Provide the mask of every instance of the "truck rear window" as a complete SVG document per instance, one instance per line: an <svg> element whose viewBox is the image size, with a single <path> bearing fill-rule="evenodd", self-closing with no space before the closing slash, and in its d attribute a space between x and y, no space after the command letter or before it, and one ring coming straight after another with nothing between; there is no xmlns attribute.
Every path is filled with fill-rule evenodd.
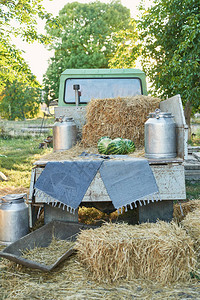
<svg viewBox="0 0 200 300"><path fill-rule="evenodd" d="M139 78L84 78L80 79L67 79L65 82L64 103L73 104L75 103L75 94L78 93L79 97L80 104L84 104L88 103L92 99L100 99L120 97L124 97L140 95L142 94L142 90L141 81Z"/></svg>

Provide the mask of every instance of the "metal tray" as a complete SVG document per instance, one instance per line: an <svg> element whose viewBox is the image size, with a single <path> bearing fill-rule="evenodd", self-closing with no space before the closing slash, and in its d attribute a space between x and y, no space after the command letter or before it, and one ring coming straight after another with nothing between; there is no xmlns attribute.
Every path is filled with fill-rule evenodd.
<svg viewBox="0 0 200 300"><path fill-rule="evenodd" d="M0 252L0 256L12 261L30 268L39 269L43 271L50 271L54 268L73 253L75 252L74 248L72 247L61 256L57 260L54 264L48 265L43 264L23 258L21 251L28 249L32 249L36 247L47 247L51 242L53 237L63 240L68 240L75 241L78 233L82 230L92 228L96 228L96 226L87 225L79 223L71 222L52 221L46 225L23 237L10 245L1 251Z"/></svg>

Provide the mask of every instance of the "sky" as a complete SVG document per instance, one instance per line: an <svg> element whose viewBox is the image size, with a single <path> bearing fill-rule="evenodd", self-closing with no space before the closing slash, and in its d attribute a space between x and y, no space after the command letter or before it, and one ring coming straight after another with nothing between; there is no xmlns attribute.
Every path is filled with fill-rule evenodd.
<svg viewBox="0 0 200 300"><path fill-rule="evenodd" d="M22 41L18 39L13 39L13 42L16 44L17 48L24 51L23 56L26 61L31 69L32 73L36 76L38 81L42 84L43 73L44 74L48 66L48 59L53 55L44 46L38 43L29 44ZM74 2L74 0L43 0L43 5L47 11L51 13L55 16L57 16L60 10L68 3ZM123 5L130 9L132 17L137 17L138 12L137 8L141 0L121 0L122 5ZM94 2L94 0L75 0L78 2L83 3L87 3ZM41 33L43 30L44 25L42 22L38 24L38 28ZM145 0L146 6L150 6L153 0ZM101 0L101 2L108 3L111 1L109 0Z"/></svg>

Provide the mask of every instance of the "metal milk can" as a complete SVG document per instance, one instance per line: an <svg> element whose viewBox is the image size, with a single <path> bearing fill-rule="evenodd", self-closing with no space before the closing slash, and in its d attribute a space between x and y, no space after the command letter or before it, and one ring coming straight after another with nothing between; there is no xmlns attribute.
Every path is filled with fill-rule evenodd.
<svg viewBox="0 0 200 300"><path fill-rule="evenodd" d="M0 200L0 243L9 245L22 237L27 234L28 234L29 230L28 206L25 202L25 198L26 194L11 194L9 195L3 196Z"/></svg>
<svg viewBox="0 0 200 300"><path fill-rule="evenodd" d="M70 149L72 147L76 144L77 136L77 130L76 125L73 119L74 118L64 117L59 117L61 118L57 118L56 121L53 126L53 147L54 151L58 151Z"/></svg>
<svg viewBox="0 0 200 300"><path fill-rule="evenodd" d="M174 121L174 116L169 112L163 112L162 113L160 109L156 109L154 113L150 113L147 120L145 124L145 156L148 158L154 158L158 159L167 158L172 158L176 157L176 125Z"/></svg>

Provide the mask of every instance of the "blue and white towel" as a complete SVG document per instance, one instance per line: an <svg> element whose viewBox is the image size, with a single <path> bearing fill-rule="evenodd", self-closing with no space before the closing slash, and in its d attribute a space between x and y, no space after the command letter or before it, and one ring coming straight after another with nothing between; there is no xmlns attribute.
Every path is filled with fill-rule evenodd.
<svg viewBox="0 0 200 300"><path fill-rule="evenodd" d="M100 169L100 174L106 188L108 194L115 208L122 211L124 206L126 212L128 205L132 210L133 206L137 207L137 201L140 205L145 204L155 200L156 201L161 200L156 182L152 171L147 160L135 158L135 159L130 158L123 161L117 160L104 161Z"/></svg>
<svg viewBox="0 0 200 300"><path fill-rule="evenodd" d="M73 212L78 208L87 190L99 169L103 183L114 206L119 212L123 210L124 206L126 211L128 207L132 208L137 206L137 202L141 205L154 201L162 200L160 198L158 187L152 171L147 160L145 159L131 158L125 159L112 159L106 160L102 159L90 160L86 159L75 161L53 162L48 162L35 184L35 193L44 197L47 203L54 201L55 205L59 204L59 206L63 205L63 209L67 208L68 211Z"/></svg>
<svg viewBox="0 0 200 300"><path fill-rule="evenodd" d="M48 162L45 167L43 171L36 182L35 187L36 195L42 196L47 199L47 203L54 201L55 205L59 202L60 205L63 204L63 208L67 207L67 210L74 213L77 208L82 200L86 192L92 181L99 169L102 163L102 160L84 160L80 161L75 161L53 162Z"/></svg>

